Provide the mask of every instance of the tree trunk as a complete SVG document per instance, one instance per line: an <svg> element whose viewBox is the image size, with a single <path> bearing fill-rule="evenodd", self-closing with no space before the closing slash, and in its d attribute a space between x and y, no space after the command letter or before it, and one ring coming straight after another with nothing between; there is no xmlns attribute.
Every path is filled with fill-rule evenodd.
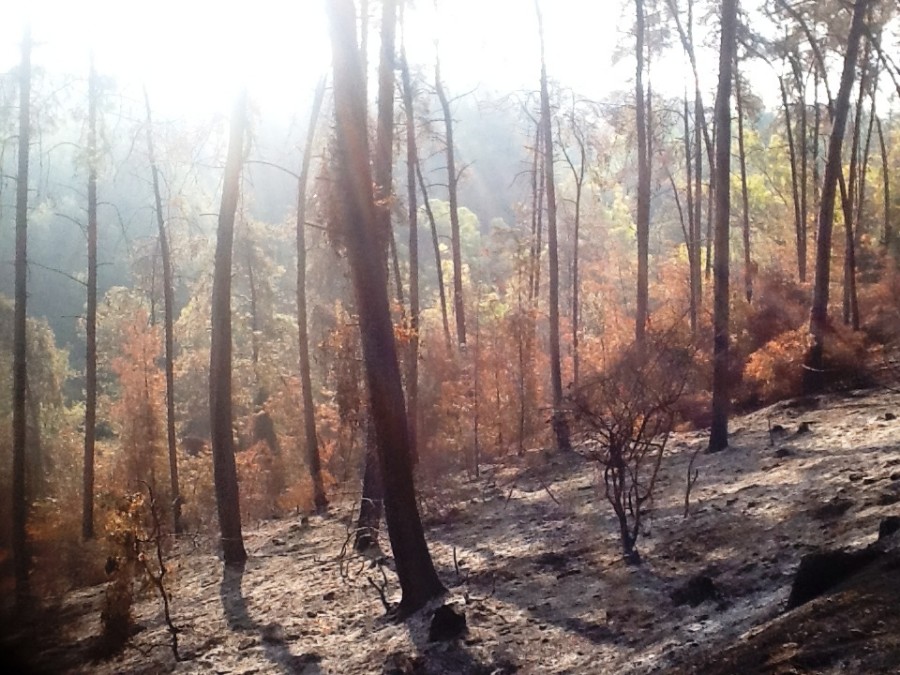
<svg viewBox="0 0 900 675"><path fill-rule="evenodd" d="M638 167L638 188L636 221L637 243L637 286L635 339L638 344L644 344L648 317L648 286L650 191L649 163L646 114L647 110L643 84L644 62L645 21L643 0L635 0L636 18L636 71L635 91Z"/></svg>
<svg viewBox="0 0 900 675"><path fill-rule="evenodd" d="M876 122L882 162L883 196L883 243L884 247L887 251L891 251L893 235L891 220L890 183L889 174L889 158L881 121L879 117L876 117Z"/></svg>
<svg viewBox="0 0 900 675"><path fill-rule="evenodd" d="M446 347L449 353L453 345L450 334L446 296L441 256L435 218L431 208L426 185L421 170L420 161L416 155L415 164L417 179L422 193L423 203L429 223L435 261L443 330L445 338Z"/></svg>
<svg viewBox="0 0 900 675"><path fill-rule="evenodd" d="M793 127L791 121L790 106L783 78L779 77L779 81L782 103L785 116L785 122L790 163L792 193L795 227L795 234L799 281L804 284L806 280L806 238L804 234L803 219L801 211L800 194L796 146L794 140Z"/></svg>
<svg viewBox="0 0 900 675"><path fill-rule="evenodd" d="M30 557L26 529L28 498L26 491L26 440L27 340L26 336L27 268L28 179L30 138L31 42L30 27L27 27L23 37L19 78L20 95L18 149L18 165L16 203L15 305L14 309L12 425L13 430L12 495L12 546L15 586L16 610L24 611L30 595L29 582Z"/></svg>
<svg viewBox="0 0 900 675"><path fill-rule="evenodd" d="M446 156L448 176L448 185L451 232L451 245L453 265L454 311L456 323L457 340L460 347L466 347L466 332L465 309L463 293L460 230L458 211L458 198L457 194L458 176L456 171L454 143L453 138L453 122L449 102L441 80L440 63L438 58L435 69L435 90L442 108L446 132Z"/></svg>
<svg viewBox="0 0 900 675"><path fill-rule="evenodd" d="M859 229L859 222L855 220L855 206L858 188L861 184L858 153L859 153L863 105L865 97L868 56L868 48L863 60L862 71L860 77L858 98L856 102L851 143L851 154L847 188L840 184L845 226L844 286L843 301L843 317L845 325L850 325L855 331L859 331L860 323L857 289L856 284L856 249L859 238L855 230Z"/></svg>
<svg viewBox="0 0 900 675"><path fill-rule="evenodd" d="M379 529L383 513L383 483L379 468L375 427L369 410L366 415L366 430L365 453L362 492L353 549L359 552L364 552L373 547L378 545Z"/></svg>
<svg viewBox="0 0 900 675"><path fill-rule="evenodd" d="M578 388L580 362L579 349L580 279L579 274L579 247L581 212L581 207L587 160L585 140L578 129L575 113L575 103L573 102L571 121L574 136L579 148L579 162L577 167L570 157L562 141L560 144L574 178L576 192L575 196L572 259L572 307L571 311L572 329L572 347L573 371L572 388Z"/></svg>
<svg viewBox="0 0 900 675"><path fill-rule="evenodd" d="M683 101L683 124L686 182L686 207L688 224L686 242L689 266L690 310L691 335L696 338L698 332L699 310L699 286L698 281L700 277L698 253L699 241L694 240L698 233L694 210L693 170L691 142L689 120L689 109L687 91L685 86Z"/></svg>
<svg viewBox="0 0 900 675"><path fill-rule="evenodd" d="M831 250L836 188L841 168L841 152L850 104L850 94L854 79L861 35L864 27L864 17L868 0L857 0L854 8L839 91L833 106L833 120L824 177L817 229L815 281L812 306L810 314L810 331L813 342L806 358L806 367L804 371L804 388L808 393L820 390L824 382L824 352L825 334L827 329Z"/></svg>
<svg viewBox="0 0 900 675"><path fill-rule="evenodd" d="M407 412L409 419L409 430L411 451L414 462L418 462L418 369L419 347L419 270L418 247L418 207L417 202L416 171L418 154L413 103L414 96L406 57L405 44L401 44L401 70L402 92L406 122L408 223L409 227L409 251L410 339L407 369Z"/></svg>
<svg viewBox="0 0 900 675"><path fill-rule="evenodd" d="M170 248L164 219L158 166L155 159L155 151L153 137L151 108L148 94L145 87L144 94L147 122L147 133L148 153L152 177L158 234L163 268L164 319L166 397L166 420L168 455L172 496L172 506L173 526L175 533L181 533L183 529L181 515L182 498L180 492L177 457L177 445L175 423L174 342L174 287Z"/></svg>
<svg viewBox="0 0 900 675"><path fill-rule="evenodd" d="M709 445L709 452L721 451L728 446L729 386L728 360L729 344L729 249L730 199L731 121L731 88L733 79L732 70L735 58L737 11L737 0L724 0L722 4L721 27L721 42L719 58L719 76L716 115L716 204L714 298L714 344L712 422Z"/></svg>
<svg viewBox="0 0 900 675"><path fill-rule="evenodd" d="M739 160L740 164L742 209L742 234L744 254L744 284L745 296L748 303L752 302L753 290L753 265L751 255L751 248L749 203L746 160L743 117L743 105L741 80L736 59L735 68L735 95L737 110Z"/></svg>
<svg viewBox="0 0 900 675"><path fill-rule="evenodd" d="M402 595L398 613L405 617L445 591L436 572L426 543L416 501L403 388L389 308L383 252L378 249L378 218L371 190L372 181L368 160L365 101L362 95L364 77L356 45L355 10L353 0L334 0L327 4L333 53L335 107L336 111L336 157L338 164L340 190L343 196L339 203L341 221L347 233L347 252L359 313L360 329L370 404L384 489L386 519Z"/></svg>
<svg viewBox="0 0 900 675"><path fill-rule="evenodd" d="M553 157L553 144L552 125L544 51L543 27L539 1L535 0L541 46L541 120L543 131L544 170L547 200L549 283L549 330L551 382L553 401L552 425L557 449L567 451L571 450L568 425L562 408L563 402L561 367L559 320L559 272L557 230L557 211Z"/></svg>
<svg viewBox="0 0 900 675"><path fill-rule="evenodd" d="M703 159L701 134L697 121L698 117L702 118L703 114L702 105L699 98L695 96L694 151L695 162L694 185L694 253L695 263L697 311L699 316L703 303L702 247L702 206L703 202L702 187ZM711 163L708 171L712 170Z"/></svg>
<svg viewBox="0 0 900 675"><path fill-rule="evenodd" d="M210 365L210 417L215 489L224 561L227 566L242 566L248 557L243 544L238 484L234 452L232 401L232 373L231 280L235 214L239 195L247 112L247 95L245 89L239 96L233 111L218 225L212 298Z"/></svg>
<svg viewBox="0 0 900 675"><path fill-rule="evenodd" d="M307 187L316 129L324 97L326 81L324 76L318 83L315 93L307 134L298 186L298 198L296 232L297 262L297 284L296 288L299 344L299 366L304 425L305 444L307 465L313 487L314 507L317 513L323 513L327 510L328 502L324 487L316 429L315 410L311 381L306 288L307 259L305 229L306 225L307 195Z"/></svg>
<svg viewBox="0 0 900 675"><path fill-rule="evenodd" d="M92 57L90 66L88 92L88 130L87 141L88 175L87 268L87 297L84 440L82 538L88 540L94 538L94 465L96 429L97 377L97 348L96 339L97 317L97 147L96 138L98 86L96 73Z"/></svg>

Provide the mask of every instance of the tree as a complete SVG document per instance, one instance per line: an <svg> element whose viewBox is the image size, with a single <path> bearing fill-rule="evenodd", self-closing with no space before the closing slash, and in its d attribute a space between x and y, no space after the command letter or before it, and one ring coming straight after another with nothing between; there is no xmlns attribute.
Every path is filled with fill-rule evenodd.
<svg viewBox="0 0 900 675"><path fill-rule="evenodd" d="M740 167L742 210L742 233L744 260L744 286L745 296L748 303L752 301L753 293L753 268L751 252L750 220L746 154L745 149L744 116L745 109L743 103L743 97L742 93L743 85L739 70L736 56L734 80L737 122L738 126L738 155Z"/></svg>
<svg viewBox="0 0 900 675"><path fill-rule="evenodd" d="M441 79L440 59L437 55L435 69L435 90L442 109L445 127L445 135L451 232L451 249L453 265L454 312L456 321L457 340L460 347L466 347L466 331L465 308L463 292L460 229L458 209L458 185L459 175L456 168L455 153L453 134L453 119L449 101Z"/></svg>
<svg viewBox="0 0 900 675"><path fill-rule="evenodd" d="M709 452L721 451L728 446L729 380L728 366L729 338L729 248L731 135L731 94L736 45L737 0L723 0L721 12L721 41L719 59L719 80L717 94L716 125L715 234L714 286L714 347L712 421L709 445Z"/></svg>
<svg viewBox="0 0 900 675"><path fill-rule="evenodd" d="M810 330L812 344L807 354L804 373L804 389L808 392L818 391L824 383L824 349L827 326L832 235L837 184L842 170L841 162L843 139L849 111L851 90L853 85L861 37L863 30L867 0L857 0L854 6L839 90L832 107L833 117L820 202L817 229L815 280L810 318Z"/></svg>
<svg viewBox="0 0 900 675"><path fill-rule="evenodd" d="M166 416L167 446L172 496L172 506L173 528L176 533L182 533L181 511L182 499L179 486L175 417L174 334L174 287L171 254L163 210L158 166L156 162L153 136L151 107L148 93L145 87L144 94L146 113L148 154L151 170L158 237L163 269L164 329L166 393Z"/></svg>
<svg viewBox="0 0 900 675"><path fill-rule="evenodd" d="M371 415L384 485L385 514L402 595L398 613L401 617L420 609L426 602L444 592L428 550L416 501L403 388L388 301L386 273L375 205L371 191L372 179L370 170L362 66L356 40L356 15L353 0L333 0L327 4L333 56L336 127L336 157L341 198L337 201L357 304Z"/></svg>
<svg viewBox="0 0 900 675"><path fill-rule="evenodd" d="M92 58L90 66L88 90L88 136L87 141L88 173L87 272L86 352L83 481L82 536L86 540L94 538L93 506L94 502L94 466L97 394L97 343L96 339L97 319L97 114L98 87L96 70Z"/></svg>
<svg viewBox="0 0 900 675"><path fill-rule="evenodd" d="M26 438L27 342L26 335L28 187L30 132L31 48L30 27L26 27L21 48L21 61L19 75L19 105L18 170L17 177L15 243L15 297L13 351L13 456L12 479L12 543L17 609L23 610L29 595L29 578L30 558L26 529L28 498L26 491Z"/></svg>
<svg viewBox="0 0 900 675"><path fill-rule="evenodd" d="M216 499L224 561L227 566L243 566L247 556L243 543L238 485L234 451L232 400L232 371L231 281L235 215L239 194L247 111L247 94L245 89L238 96L231 119L229 140L218 225L212 297L209 391L211 434Z"/></svg>
<svg viewBox="0 0 900 675"><path fill-rule="evenodd" d="M326 80L322 77L316 89L309 124L300 175L298 181L298 197L296 231L297 263L297 281L296 292L299 344L299 364L307 464L313 486L314 505L318 513L327 510L328 503L323 484L315 418L315 409L313 400L310 367L306 285L307 260L305 230L306 226L307 186L316 128L324 97Z"/></svg>
<svg viewBox="0 0 900 675"><path fill-rule="evenodd" d="M539 0L535 1L541 47L541 124L543 128L544 175L546 183L548 234L550 361L553 402L553 412L551 422L553 428L557 450L571 450L568 427L562 408L563 401L560 354L559 315L559 266L558 257L556 191L553 162L553 142L552 125L544 50L543 24Z"/></svg>
<svg viewBox="0 0 900 675"><path fill-rule="evenodd" d="M637 211L636 216L638 268L635 336L637 343L642 343L645 338L649 310L648 303L649 224L650 218L650 158L649 154L647 108L643 83L644 65L645 21L643 0L635 0L636 18L636 65L635 96L638 163Z"/></svg>

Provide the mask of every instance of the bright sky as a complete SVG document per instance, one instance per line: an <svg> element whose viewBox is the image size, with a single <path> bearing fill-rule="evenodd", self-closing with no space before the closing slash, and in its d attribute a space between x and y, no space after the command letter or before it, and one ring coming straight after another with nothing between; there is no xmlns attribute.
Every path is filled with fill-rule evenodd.
<svg viewBox="0 0 900 675"><path fill-rule="evenodd" d="M252 3L199 0L156 0L150 4L117 0L13 0L5 5L0 30L0 72L16 66L23 24L30 19L35 43L34 62L51 71L76 73L86 72L89 51L94 50L98 70L124 83L147 84L156 107L171 114L229 110L232 97L243 83L248 83L252 96L265 108L276 108L288 113L304 106L318 78L329 66L330 49L323 7L325 0L256 0ZM431 0L419 0L415 10L409 10L407 36L410 62L433 64L435 26L439 26L444 77L452 91L461 92L476 87L505 92L523 87L535 88L539 68L534 4L529 0L443 0L437 21ZM627 60L618 70L619 78L611 77L610 60L621 29L630 29L631 18L611 9L620 3L577 0L543 1L548 63L551 76L586 94L598 95L623 84L633 67ZM371 28L377 30L379 17L372 17Z"/></svg>

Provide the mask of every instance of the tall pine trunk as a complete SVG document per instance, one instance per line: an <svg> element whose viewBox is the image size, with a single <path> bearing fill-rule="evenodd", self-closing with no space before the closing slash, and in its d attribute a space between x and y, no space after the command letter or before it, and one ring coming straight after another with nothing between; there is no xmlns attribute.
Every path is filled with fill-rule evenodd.
<svg viewBox="0 0 900 675"><path fill-rule="evenodd" d="M174 283L169 242L164 219L158 166L156 162L152 125L152 117L149 97L145 88L144 93L147 123L147 136L148 152L153 184L157 226L163 269L165 364L166 392L166 423L168 454L172 495L173 527L176 533L182 533L181 510L182 501L179 484L175 419L174 336Z"/></svg>
<svg viewBox="0 0 900 675"><path fill-rule="evenodd" d="M635 0L636 20L636 66L635 95L638 162L638 185L636 223L637 241L637 286L635 338L637 343L642 344L645 340L649 309L649 231L650 209L650 175L647 130L647 108L643 83L644 67L645 20L643 0Z"/></svg>
<svg viewBox="0 0 900 675"><path fill-rule="evenodd" d="M217 235L212 296L210 367L209 381L211 432L215 489L224 561L227 566L242 566L247 557L242 538L239 493L234 451L232 400L232 374L231 278L235 215L239 194L247 111L247 94L245 89L238 97L232 116Z"/></svg>
<svg viewBox="0 0 900 675"><path fill-rule="evenodd" d="M817 228L815 283L810 318L810 329L812 344L807 355L804 372L804 388L808 393L820 390L824 383L824 349L828 318L828 310L832 237L836 190L841 170L841 153L850 104L850 96L855 74L860 41L865 26L864 17L868 0L857 0L854 8L838 95L832 106L833 116Z"/></svg>
<svg viewBox="0 0 900 675"><path fill-rule="evenodd" d="M329 507L322 476L321 463L316 430L315 409L311 382L306 288L307 258L305 233L306 223L307 198L306 194L316 129L324 97L326 80L322 77L316 89L307 134L300 176L298 180L298 199L296 228L297 272L296 300L297 304L299 349L299 365L307 466L313 487L314 507L318 513L322 513Z"/></svg>
<svg viewBox="0 0 900 675"><path fill-rule="evenodd" d="M744 111L741 80L736 57L735 70L735 94L738 129L738 154L740 166L742 209L742 233L744 260L744 290L747 303L752 302L753 290L753 267L751 253L750 218L744 130L743 116Z"/></svg>
<svg viewBox="0 0 900 675"><path fill-rule="evenodd" d="M92 57L89 71L87 155L88 160L87 286L86 347L83 485L82 528L82 537L86 540L94 538L94 465L96 429L97 379L97 344L96 339L97 317L97 146L96 139L98 86L96 73Z"/></svg>
<svg viewBox="0 0 900 675"><path fill-rule="evenodd" d="M712 420L709 447L710 452L720 451L728 446L728 421L730 402L728 363L729 343L729 266L731 127L731 93L736 44L737 0L724 0L722 4L721 25L721 38L716 116L715 243L714 282L714 342Z"/></svg>
<svg viewBox="0 0 900 675"><path fill-rule="evenodd" d="M342 197L339 201L341 224L346 234L347 253L357 302L370 407L384 486L385 514L402 595L398 613L405 616L419 609L428 601L444 592L429 553L416 501L403 388L389 308L383 248L379 244L378 218L371 190L365 100L362 95L364 77L356 41L355 10L353 0L334 0L327 4L332 45L336 120L336 156L339 171L338 184Z"/></svg>
<svg viewBox="0 0 900 675"><path fill-rule="evenodd" d="M19 115L18 160L15 225L15 296L13 350L13 390L12 395L13 419L12 514L12 547L14 571L16 608L20 611L24 610L30 595L29 582L30 557L26 529L28 498L26 491L26 457L27 427L26 404L27 376L27 340L26 335L27 269L28 182L30 139L31 40L30 27L27 27L23 37L19 78Z"/></svg>

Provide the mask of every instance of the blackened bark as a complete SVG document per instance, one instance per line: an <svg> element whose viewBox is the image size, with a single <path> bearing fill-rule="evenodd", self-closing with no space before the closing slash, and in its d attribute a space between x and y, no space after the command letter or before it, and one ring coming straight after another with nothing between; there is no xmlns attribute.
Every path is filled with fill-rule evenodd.
<svg viewBox="0 0 900 675"><path fill-rule="evenodd" d="M882 164L883 196L883 232L882 241L886 250L891 251L893 235L891 220L890 184L889 169L889 157L886 144L880 117L876 117L876 122L879 141Z"/></svg>
<svg viewBox="0 0 900 675"><path fill-rule="evenodd" d="M553 144L552 125L544 51L543 25L539 2L535 0L541 46L541 122L543 129L544 170L547 200L549 280L549 335L551 383L553 403L552 425L557 449L566 451L571 450L568 425L562 407L563 401L559 325L559 271L557 229L557 211L553 157Z"/></svg>
<svg viewBox="0 0 900 675"><path fill-rule="evenodd" d="M12 515L12 544L16 608L20 611L25 609L30 595L29 582L30 554L26 530L28 499L26 492L26 457L27 427L26 404L27 376L27 340L26 336L27 270L28 179L30 139L31 41L30 27L27 27L23 37L19 78L20 95L16 208L15 303L14 314L13 361L13 390L12 394L13 416Z"/></svg>
<svg viewBox="0 0 900 675"><path fill-rule="evenodd" d="M428 601L444 592L429 553L416 501L403 388L389 308L383 254L377 254L378 218L371 189L365 101L362 96L364 76L356 44L355 11L353 0L335 0L327 3L333 55L336 126L336 152L339 186L343 197L339 202L340 216L347 235L347 252L357 303L370 406L384 488L385 515L402 593L398 614L405 616L419 609Z"/></svg>
<svg viewBox="0 0 900 675"><path fill-rule="evenodd" d="M357 552L363 552L377 545L381 520L383 513L383 484L379 469L375 428L371 415L367 413L366 423L365 462L363 477L362 494L355 535L354 548Z"/></svg>
<svg viewBox="0 0 900 675"><path fill-rule="evenodd" d="M157 225L163 269L165 365L166 391L166 420L168 455L172 496L173 529L177 533L182 533L181 510L182 500L179 483L175 421L174 344L174 284L170 250L163 212L158 166L155 159L155 151L153 137L151 108L148 94L145 88L144 94L147 122L147 134L148 152L153 184Z"/></svg>
<svg viewBox="0 0 900 675"><path fill-rule="evenodd" d="M94 463L96 431L97 373L97 349L96 338L97 316L97 146L96 139L98 86L96 73L92 58L90 66L88 92L88 128L87 141L88 175L87 270L87 297L84 441L82 528L82 537L86 540L94 538Z"/></svg>
<svg viewBox="0 0 900 675"><path fill-rule="evenodd" d="M712 421L709 445L709 452L724 450L728 445L729 387L728 361L729 345L729 262L730 188L731 134L731 94L736 43L737 0L724 0L722 4L721 25L721 42L719 58L719 76L716 115L716 187L714 289L714 344Z"/></svg>
<svg viewBox="0 0 900 675"><path fill-rule="evenodd" d="M313 487L314 507L318 513L322 513L329 507L324 487L316 429L315 410L311 381L306 288L306 276L307 258L305 233L306 221L307 198L306 194L316 128L324 97L326 80L322 77L316 88L307 134L300 176L298 180L298 198L296 232L297 262L297 301L300 379L303 408L305 443L307 465Z"/></svg>
<svg viewBox="0 0 900 675"><path fill-rule="evenodd" d="M238 482L234 453L232 402L232 376L231 275L235 216L239 194L247 111L247 94L244 90L239 96L233 111L218 225L212 297L210 376L209 380L211 433L215 489L223 555L225 564L231 566L243 565L247 557L242 538Z"/></svg>
<svg viewBox="0 0 900 675"><path fill-rule="evenodd" d="M831 250L836 188L841 170L841 153L850 104L850 96L855 74L860 41L864 26L864 17L868 0L857 0L854 8L838 95L832 106L833 113L832 130L829 142L817 228L815 282L810 317L810 331L813 343L807 355L804 373L804 389L808 392L818 391L824 383L824 347L828 316Z"/></svg>

